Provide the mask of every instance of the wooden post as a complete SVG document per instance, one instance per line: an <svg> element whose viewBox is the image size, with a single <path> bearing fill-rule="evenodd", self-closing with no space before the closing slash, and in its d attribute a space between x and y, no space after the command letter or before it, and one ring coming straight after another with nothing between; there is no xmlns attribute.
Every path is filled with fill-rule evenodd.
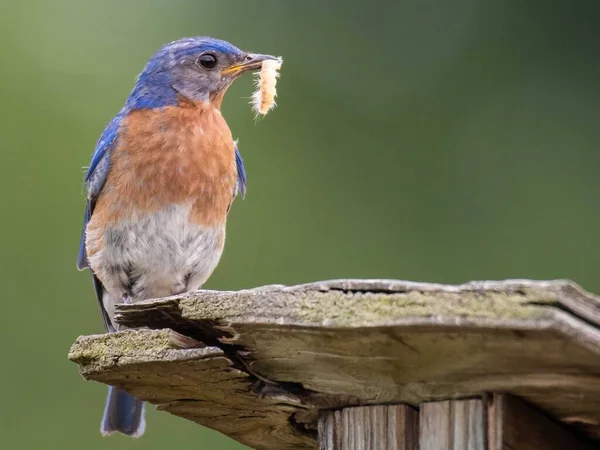
<svg viewBox="0 0 600 450"><path fill-rule="evenodd" d="M422 404L420 410L420 450L485 450L487 446L484 406L482 399L471 399L467 400L457 400L427 403Z"/></svg>
<svg viewBox="0 0 600 450"><path fill-rule="evenodd" d="M498 394L494 394L488 398L488 420L489 450L591 450L597 447L587 443L576 436L569 430L522 400L514 396Z"/></svg>
<svg viewBox="0 0 600 450"><path fill-rule="evenodd" d="M536 409L514 396L499 394L493 394L483 399L455 400L426 403L421 404L419 418L420 429L419 434L420 450L592 450L592 446L581 440L571 432Z"/></svg>
<svg viewBox="0 0 600 450"><path fill-rule="evenodd" d="M333 411L323 411L319 420L319 450L418 450L418 412L409 406L403 405L375 405L377 406L354 407Z"/></svg>

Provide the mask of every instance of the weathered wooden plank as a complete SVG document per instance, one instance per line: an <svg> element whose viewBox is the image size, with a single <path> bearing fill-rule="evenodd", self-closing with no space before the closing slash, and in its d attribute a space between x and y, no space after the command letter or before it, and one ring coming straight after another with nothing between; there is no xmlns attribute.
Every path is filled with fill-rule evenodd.
<svg viewBox="0 0 600 450"><path fill-rule="evenodd" d="M273 286L236 292L205 291L118 307L120 322L131 327L170 328L208 346L204 349L190 349L190 353L161 348L150 354L144 350L146 342L136 342L136 335L90 338L85 347L79 347L77 360L85 377L119 385L179 415L225 432L244 442L258 442L261 448L316 448L317 410L386 403L405 403L417 405L421 402L480 396L487 392L504 392L522 396L530 403L589 435L600 439L600 334L596 311L600 310L600 300L568 282L537 282L531 281L481 282L455 286L383 280L340 280L293 287ZM271 432L261 433L262 415L272 415L278 419ZM159 369L178 377L170 388L156 373ZM201 368L199 374L187 369L180 373L168 367L182 364ZM241 385L213 382L232 375ZM208 361L227 361L212 368L216 374L206 373ZM242 413L220 397L242 402ZM107 360L94 346L96 342L113 359ZM204 362L184 360L191 355L199 359L204 351ZM160 386L160 396L152 398L153 387ZM249 395L240 399L241 390Z"/></svg>
<svg viewBox="0 0 600 450"><path fill-rule="evenodd" d="M451 430L450 405L449 401L426 403L421 405L419 417L419 432L420 450L452 450L450 439L452 438Z"/></svg>
<svg viewBox="0 0 600 450"><path fill-rule="evenodd" d="M318 411L305 405L297 398L282 391L261 395L253 390L258 380L237 368L222 350L214 347L199 348L197 341L179 336L170 330L131 330L117 333L79 338L72 348L69 355L70 359L82 365L82 375L87 378L118 387L156 405L160 409L196 422L222 432L235 439L255 449L274 450L316 449L316 433L292 422L290 418L303 416L308 421L317 422Z"/></svg>
<svg viewBox="0 0 600 450"><path fill-rule="evenodd" d="M493 394L488 403L488 419L490 450L591 450L598 447L584 441L563 426L523 401L513 396L500 394Z"/></svg>
<svg viewBox="0 0 600 450"><path fill-rule="evenodd" d="M419 417L420 429L419 434L420 450L485 450L487 446L487 431L484 407L482 399L470 399L468 400L455 400L425 403L421 405Z"/></svg>
<svg viewBox="0 0 600 450"><path fill-rule="evenodd" d="M452 401L452 417L454 421L453 449L458 450L463 449L470 450L484 450L487 446L487 438L486 415L484 408L484 403L480 398L460 401Z"/></svg>
<svg viewBox="0 0 600 450"><path fill-rule="evenodd" d="M375 406L346 408L334 411L322 411L319 421L319 450L418 450L418 412L407 405L373 405Z"/></svg>
<svg viewBox="0 0 600 450"><path fill-rule="evenodd" d="M419 423L418 425L419 416L418 411L405 405L396 405L389 407L387 411L388 431L388 438L389 442L387 450L394 450L393 444L396 443L398 449L414 450L418 450L418 437Z"/></svg>
<svg viewBox="0 0 600 450"><path fill-rule="evenodd" d="M480 395L487 391L508 392L519 396L600 439L600 333L598 328L570 313L576 311L592 321L600 307L598 299L567 281L543 282L521 280L501 282L476 282L455 286L387 280L335 280L292 287L272 286L236 292L200 291L182 296L119 307L119 321L132 326L169 327L219 347L230 344L249 349L252 369L266 378L299 383L311 390L330 396L356 397L362 403L410 403ZM213 341L206 341L207 331Z"/></svg>

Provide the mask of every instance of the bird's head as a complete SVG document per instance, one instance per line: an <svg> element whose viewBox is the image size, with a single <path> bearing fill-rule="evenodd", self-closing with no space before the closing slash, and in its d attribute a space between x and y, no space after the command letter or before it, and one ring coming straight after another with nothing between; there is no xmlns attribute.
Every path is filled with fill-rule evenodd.
<svg viewBox="0 0 600 450"><path fill-rule="evenodd" d="M275 56L245 52L225 41L207 37L184 38L167 44L154 54L138 77L135 87L128 101L128 106L133 109L157 108L174 105L183 100L195 102L205 102L219 108L225 92L234 80L246 72L260 69L264 60L277 59Z"/></svg>

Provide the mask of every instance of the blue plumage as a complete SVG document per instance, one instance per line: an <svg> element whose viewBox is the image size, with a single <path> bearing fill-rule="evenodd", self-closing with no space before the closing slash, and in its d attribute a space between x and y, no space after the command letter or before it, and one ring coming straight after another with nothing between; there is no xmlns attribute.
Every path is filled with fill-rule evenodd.
<svg viewBox="0 0 600 450"><path fill-rule="evenodd" d="M108 175L110 164L110 153L117 139L119 130L126 111L122 110L118 115L111 120L104 130L97 143L90 164L84 177L87 189L87 199L84 220L77 261L77 269L82 270L88 268L88 264L85 246L85 231L94 209L95 203L99 195Z"/></svg>
<svg viewBox="0 0 600 450"><path fill-rule="evenodd" d="M95 173L98 166L105 157L109 154L112 147L118 136L119 131L123 118L127 115L128 111L123 109L119 114L112 119L108 124L101 135L97 143L84 179L89 189L91 182L93 185L92 177ZM99 186L93 186L95 192L99 192L106 177L108 170L108 164L104 169L102 176L98 181Z"/></svg>
<svg viewBox="0 0 600 450"><path fill-rule="evenodd" d="M117 432L134 437L139 437L145 432L144 406L144 402L139 400L127 393L110 386L109 389L100 431L102 435L108 435L114 432Z"/></svg>
<svg viewBox="0 0 600 450"><path fill-rule="evenodd" d="M195 64L195 60L199 54L209 52L221 53L233 59L240 58L245 54L240 49L225 41L207 37L196 37L182 39L170 43L161 48L149 61L139 76L133 91L127 101L126 108L131 110L160 108L168 106L175 106L178 102L178 96L189 88L190 80L187 79L186 72L187 68ZM185 96L190 98L189 91ZM196 84L198 80L194 80L192 84Z"/></svg>
<svg viewBox="0 0 600 450"><path fill-rule="evenodd" d="M175 106L178 102L177 90L174 88L173 83L169 82L169 75L163 71L153 72L148 72L144 71L139 77L138 81L126 103L126 108L132 110L162 108L168 106Z"/></svg>
<svg viewBox="0 0 600 450"><path fill-rule="evenodd" d="M199 37L183 38L169 43L165 45L154 54L145 67L144 72L156 71L158 69L167 69L172 68L181 63L188 57L195 57L200 53L209 51L234 56L243 56L244 52L229 42L204 36Z"/></svg>
<svg viewBox="0 0 600 450"><path fill-rule="evenodd" d="M244 197L246 193L246 182L247 178L242 157L236 145L235 148L235 154L237 174L237 184L240 194Z"/></svg>

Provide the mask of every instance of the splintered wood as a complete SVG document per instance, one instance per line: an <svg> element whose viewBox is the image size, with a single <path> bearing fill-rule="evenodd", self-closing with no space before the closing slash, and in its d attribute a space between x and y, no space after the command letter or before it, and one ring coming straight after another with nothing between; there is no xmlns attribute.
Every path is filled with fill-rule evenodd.
<svg viewBox="0 0 600 450"><path fill-rule="evenodd" d="M257 450L331 450L390 450L420 444L420 450L588 450L600 448L600 299L568 281L540 281L520 280L474 282L462 285L446 285L388 280L334 280L297 286L268 286L234 292L200 291L130 304L117 305L115 319L121 326L141 329L79 338L68 357L80 365L83 377L120 388L171 413L219 431Z"/></svg>
<svg viewBox="0 0 600 450"><path fill-rule="evenodd" d="M261 70L255 74L256 76L255 83L256 89L251 98L251 102L252 108L256 116L261 115L265 115L276 106L275 97L277 96L276 87L277 79L279 76L279 70L283 62L281 58L274 60L267 60L263 61Z"/></svg>

